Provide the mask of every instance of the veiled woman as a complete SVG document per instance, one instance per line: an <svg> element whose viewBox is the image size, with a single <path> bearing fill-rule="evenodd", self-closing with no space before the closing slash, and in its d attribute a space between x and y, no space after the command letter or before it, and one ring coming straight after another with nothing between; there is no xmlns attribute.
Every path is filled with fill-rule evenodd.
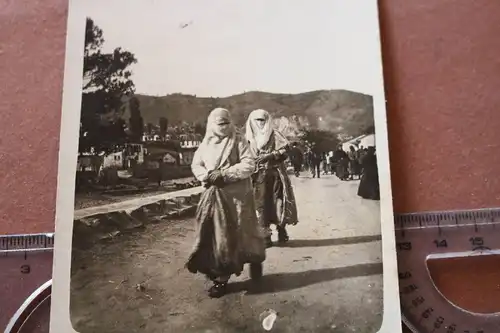
<svg viewBox="0 0 500 333"><path fill-rule="evenodd" d="M263 231L258 222L255 211L251 180L251 176L255 168L255 162L245 138L237 132L233 124L228 109L216 108L209 114L205 137L194 155L191 167L196 178L202 182L206 189L201 197L196 214L197 228L197 236L193 251L186 266L190 272L204 274L214 283L208 292L210 297L220 297L225 294L228 281L232 274L240 275L245 263L250 263L250 274L253 279L259 278L262 274L262 263L265 259L265 240Z"/></svg>
<svg viewBox="0 0 500 333"><path fill-rule="evenodd" d="M366 153L363 157L361 163L363 168L363 172L360 183L358 189L358 196L359 196L365 199L380 200L379 180L378 176L378 172L377 157L375 153L375 147L369 146Z"/></svg>
<svg viewBox="0 0 500 333"><path fill-rule="evenodd" d="M273 129L271 115L265 110L259 109L251 112L246 123L246 136L253 154L256 158L255 162L256 166L255 172L252 178L253 182L255 203L257 207L257 215L259 222L264 228L266 232L266 243L267 247L272 246L271 236L272 236L271 224L275 224L278 232L278 242L286 242L289 238L286 228L289 224L294 225L298 223L298 216L296 203L292 185L286 171L285 162L289 148L288 140L280 133Z"/></svg>

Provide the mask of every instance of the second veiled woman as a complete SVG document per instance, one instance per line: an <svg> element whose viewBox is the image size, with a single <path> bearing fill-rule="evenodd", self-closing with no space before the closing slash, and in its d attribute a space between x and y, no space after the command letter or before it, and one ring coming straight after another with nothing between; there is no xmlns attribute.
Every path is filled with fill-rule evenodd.
<svg viewBox="0 0 500 333"><path fill-rule="evenodd" d="M246 123L246 137L250 145L250 148L255 157L256 168L253 178L254 197L259 221L266 231L266 241L268 247L272 246L272 231L270 227L272 224L276 225L279 242L286 242L289 238L286 228L287 225L294 225L298 223L297 207L293 190L290 179L286 171L285 162L290 147L288 140L280 133L272 127L272 120L271 116L267 111L260 109L252 111Z"/></svg>
<svg viewBox="0 0 500 333"><path fill-rule="evenodd" d="M225 294L227 282L232 274L238 275L242 272L244 264L250 263L250 274L253 279L259 278L262 274L262 263L265 259L265 236L256 216L252 187L251 178L255 168L255 162L245 138L237 132L232 122L229 110L218 108L212 111L208 117L206 134L200 146L195 153L192 162L192 171L196 178L203 183L206 189L201 195L196 214L196 239L194 248L186 266L190 272L195 273L200 272L213 281L213 285L209 290L209 297L219 297Z"/></svg>

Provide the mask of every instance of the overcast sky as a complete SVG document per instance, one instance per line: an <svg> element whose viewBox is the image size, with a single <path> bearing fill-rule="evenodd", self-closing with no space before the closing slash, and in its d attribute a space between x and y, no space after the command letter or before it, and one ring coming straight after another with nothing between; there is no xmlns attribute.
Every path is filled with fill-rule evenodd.
<svg viewBox="0 0 500 333"><path fill-rule="evenodd" d="M380 43L378 39L378 19L376 11L376 0L154 0L85 0L79 4L104 32L106 51L119 46L136 54L139 63L133 66L133 79L138 93L154 95L164 95L177 92L220 97L256 90L279 93L294 93L322 89L345 89L370 94L379 90L377 86L382 84L380 73Z"/></svg>

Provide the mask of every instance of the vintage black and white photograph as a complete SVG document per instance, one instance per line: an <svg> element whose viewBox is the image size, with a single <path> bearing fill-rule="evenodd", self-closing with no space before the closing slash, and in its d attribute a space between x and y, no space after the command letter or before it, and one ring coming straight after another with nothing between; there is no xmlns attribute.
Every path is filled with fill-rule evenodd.
<svg viewBox="0 0 500 333"><path fill-rule="evenodd" d="M388 165L385 119L385 112L379 46L376 1L359 12L358 3L332 0L290 3L282 1L113 1L79 4L86 11L79 104L72 107L79 110L78 152L73 172L74 206L71 237L70 318L73 329L81 333L248 332L379 332L384 320L384 272L381 218L381 197L390 198L380 190L388 188L389 176L378 177Z"/></svg>

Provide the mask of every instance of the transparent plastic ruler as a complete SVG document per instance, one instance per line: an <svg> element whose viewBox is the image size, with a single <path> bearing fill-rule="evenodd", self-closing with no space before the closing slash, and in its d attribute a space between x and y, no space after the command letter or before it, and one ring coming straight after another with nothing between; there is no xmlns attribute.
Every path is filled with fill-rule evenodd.
<svg viewBox="0 0 500 333"><path fill-rule="evenodd" d="M480 256L500 256L500 209L483 209L479 210L431 212L398 215L395 217L400 295L403 318L408 327L415 333L500 333L500 313L476 313L462 308L439 290L431 275L430 266L444 264L444 260L481 260ZM500 267L491 267L491 270L498 272ZM490 257L486 259L496 259Z"/></svg>
<svg viewBox="0 0 500 333"><path fill-rule="evenodd" d="M54 239L53 233L41 234L7 235L0 236L0 282L2 286L0 290L0 298L2 302L0 309L0 326L5 333L43 333L48 332L50 316L50 299L52 283L52 266Z"/></svg>

